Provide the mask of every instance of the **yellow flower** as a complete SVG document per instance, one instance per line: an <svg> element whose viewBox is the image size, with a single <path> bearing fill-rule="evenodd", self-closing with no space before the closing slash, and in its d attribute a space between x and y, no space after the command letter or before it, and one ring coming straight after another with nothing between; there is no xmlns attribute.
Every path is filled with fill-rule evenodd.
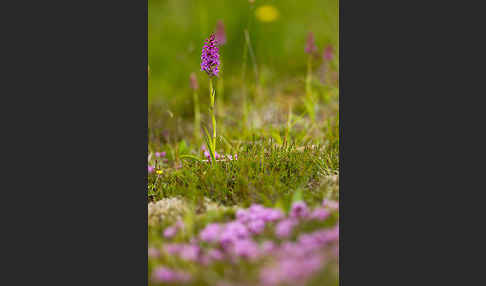
<svg viewBox="0 0 486 286"><path fill-rule="evenodd" d="M163 171L162 170L158 170L157 169L156 174L160 174L159 175L163 173Z"/></svg>
<svg viewBox="0 0 486 286"><path fill-rule="evenodd" d="M258 7L255 12L257 19L263 22L272 22L279 18L279 12L274 6L270 5L265 5Z"/></svg>

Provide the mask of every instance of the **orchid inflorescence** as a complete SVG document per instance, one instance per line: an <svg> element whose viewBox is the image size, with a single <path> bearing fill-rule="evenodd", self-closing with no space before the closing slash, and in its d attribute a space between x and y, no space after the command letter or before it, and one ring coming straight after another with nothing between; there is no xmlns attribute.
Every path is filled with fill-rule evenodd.
<svg viewBox="0 0 486 286"><path fill-rule="evenodd" d="M217 46L216 37L213 32L206 40L202 50L201 59L201 71L205 71L210 77L216 76L218 75L220 62L219 57L219 49Z"/></svg>

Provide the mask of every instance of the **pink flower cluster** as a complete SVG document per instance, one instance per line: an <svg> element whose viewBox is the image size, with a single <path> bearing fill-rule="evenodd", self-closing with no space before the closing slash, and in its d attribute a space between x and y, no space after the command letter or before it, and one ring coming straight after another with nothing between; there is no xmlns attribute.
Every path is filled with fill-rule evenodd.
<svg viewBox="0 0 486 286"><path fill-rule="evenodd" d="M172 270L168 268L164 267L157 267L153 272L152 276L152 280L159 283L165 283L163 282L172 283L180 283L187 282L191 279L190 275L181 271Z"/></svg>
<svg viewBox="0 0 486 286"><path fill-rule="evenodd" d="M164 151L160 152L155 152L155 157L160 159L165 157L166 156L166 152ZM148 172L149 174L153 173L156 169L157 168L153 165L148 165ZM167 161L167 159L163 159L163 161Z"/></svg>
<svg viewBox="0 0 486 286"><path fill-rule="evenodd" d="M288 218L283 220L278 223L276 227L275 234L280 238L286 238L290 236L294 227L299 224L299 220L319 220L323 221L329 217L330 213L328 209L322 207L318 207L311 211L308 209L307 205L303 202L297 202L293 204Z"/></svg>
<svg viewBox="0 0 486 286"><path fill-rule="evenodd" d="M324 49L323 54L323 58L328 61L331 61L333 58L333 54L334 56L333 52L334 52L333 46L329 45Z"/></svg>
<svg viewBox="0 0 486 286"><path fill-rule="evenodd" d="M183 222L179 220L176 224L165 229L163 234L165 238L171 238L175 236L180 229L181 231L184 227L184 226Z"/></svg>
<svg viewBox="0 0 486 286"><path fill-rule="evenodd" d="M328 199L324 199L322 205L324 207L328 209L335 210L337 210L339 207L339 202L337 201L333 201Z"/></svg>
<svg viewBox="0 0 486 286"><path fill-rule="evenodd" d="M314 34L311 32L309 32L307 38L305 48L305 52L310 55L315 54L318 50L318 48L315 42ZM334 56L334 50L333 46L329 44L323 50L322 56L324 60L328 62L332 60Z"/></svg>
<svg viewBox="0 0 486 286"><path fill-rule="evenodd" d="M322 205L311 210L304 202L295 202L291 207L290 213L286 215L279 209L268 208L255 204L247 209L238 209L235 220L224 223L210 223L194 238L188 243L166 243L163 247L163 251L173 257L177 257L184 261L198 263L205 266L218 262L224 262L237 263L242 260L250 262L260 261L264 262L259 279L260 285L273 286L285 283L292 285L301 285L323 268L328 260L337 256L337 243L339 239L339 227L320 229L310 233L302 233L296 236L292 236L295 227L308 221L325 221L338 207L338 203L334 201L324 200ZM174 281L189 281L187 274L171 272L165 268L159 268L154 275L158 277L158 281ZM164 236L169 239L185 226L179 221L174 225L164 229ZM149 248L149 257L157 258L161 254L155 249ZM267 236L276 237L277 241L269 240Z"/></svg>
<svg viewBox="0 0 486 286"><path fill-rule="evenodd" d="M267 286L274 286L283 283L290 285L305 285L309 278L322 269L328 259L324 251L327 246L338 241L339 237L339 228L337 226L329 230L321 230L306 234L301 234L295 242L289 241L283 242L278 249L273 250L274 263L265 265L260 274L261 284ZM338 254L333 253L335 257Z"/></svg>
<svg viewBox="0 0 486 286"><path fill-rule="evenodd" d="M222 155L215 152L215 159L218 160L226 160L224 159L230 160L230 161L234 159L234 160L238 160L238 156L237 154L231 155ZM205 145L204 146L203 144L202 149L204 152L204 157L208 160L209 160L210 162L211 158L210 154Z"/></svg>
<svg viewBox="0 0 486 286"><path fill-rule="evenodd" d="M307 37L305 49L305 52L309 54L313 54L318 51L316 50L318 49L315 43L314 34L311 32L309 32Z"/></svg>

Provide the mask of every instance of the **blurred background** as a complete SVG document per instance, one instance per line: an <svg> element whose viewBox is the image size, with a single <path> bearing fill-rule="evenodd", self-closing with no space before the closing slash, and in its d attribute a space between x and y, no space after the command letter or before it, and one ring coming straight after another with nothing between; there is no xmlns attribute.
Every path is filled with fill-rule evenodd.
<svg viewBox="0 0 486 286"><path fill-rule="evenodd" d="M218 19L224 23L227 40L226 44L220 48L220 52L223 66L221 75L225 83L224 99L228 101L228 94L234 92L233 87L238 85L230 83L241 78L245 39L243 30L248 29L258 71L258 75L253 72L254 65L249 55L246 79L256 81L270 86L294 77L305 77L308 55L304 53L305 44L308 32L313 32L320 53L327 45L332 45L335 55L330 63L335 71L338 67L339 52L338 15L338 0L172 0L149 0L148 44L149 80L148 94L150 103L160 100L169 101L190 101L192 97L189 84L189 74L195 72L202 89L207 88L207 75L200 71L200 54L205 39L215 30Z"/></svg>

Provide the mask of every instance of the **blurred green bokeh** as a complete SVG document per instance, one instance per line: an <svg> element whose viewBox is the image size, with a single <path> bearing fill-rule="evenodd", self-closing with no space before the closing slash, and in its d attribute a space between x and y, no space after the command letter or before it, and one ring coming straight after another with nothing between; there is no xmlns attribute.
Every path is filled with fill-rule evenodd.
<svg viewBox="0 0 486 286"><path fill-rule="evenodd" d="M200 53L204 40L214 30L218 20L223 20L226 29L227 43L220 49L223 65L222 76L226 79L241 77L242 58L244 45L244 30L251 20L249 32L259 68L271 71L271 75L266 81L271 83L288 77L304 75L306 70L307 56L304 52L306 38L309 31L314 33L317 45L321 51L326 45L331 44L335 49L334 66L338 61L339 42L338 25L338 0L254 0L253 11L248 0L149 0L148 45L149 65L150 69L149 80L149 102L157 98L178 98L190 95L189 88L189 74L195 71L200 82L207 79L206 75L200 71ZM262 22L255 15L255 10L264 5L270 5L278 10L279 16L274 22ZM249 59L247 74L252 74L251 63Z"/></svg>

